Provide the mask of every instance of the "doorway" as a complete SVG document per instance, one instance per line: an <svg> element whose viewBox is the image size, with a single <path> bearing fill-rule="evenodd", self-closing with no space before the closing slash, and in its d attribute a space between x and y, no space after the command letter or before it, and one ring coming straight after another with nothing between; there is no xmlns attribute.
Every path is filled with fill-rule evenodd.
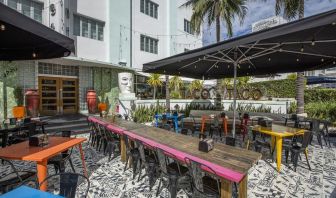
<svg viewBox="0 0 336 198"><path fill-rule="evenodd" d="M39 87L40 103L40 113L43 115L48 115L69 114L74 114L78 112L78 79L76 78L49 77L41 76L38 83Z"/></svg>

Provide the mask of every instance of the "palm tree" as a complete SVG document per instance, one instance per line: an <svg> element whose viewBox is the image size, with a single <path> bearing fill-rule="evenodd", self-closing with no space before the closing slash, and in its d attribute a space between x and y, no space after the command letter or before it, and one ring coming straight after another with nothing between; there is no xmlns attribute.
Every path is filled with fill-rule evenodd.
<svg viewBox="0 0 336 198"><path fill-rule="evenodd" d="M219 43L221 35L220 24L221 19L225 23L227 30L227 35L232 38L233 33L232 24L232 20L234 20L235 16L238 16L241 23L242 23L246 14L247 9L246 4L246 0L234 0L236 1L228 0L189 0L181 6L187 7L192 6L193 10L193 13L191 17L191 23L192 27L196 34L199 34L201 31L201 27L203 24L205 18L209 27L214 21L216 24L216 39Z"/></svg>
<svg viewBox="0 0 336 198"><path fill-rule="evenodd" d="M162 81L160 79L161 75L159 74L150 74L148 81L147 79L147 84L153 87L154 88L153 97L155 100L156 96L155 98L156 94L156 91L157 87L163 86L161 85L163 84Z"/></svg>
<svg viewBox="0 0 336 198"><path fill-rule="evenodd" d="M193 80L189 85L188 87L191 94L192 96L193 91L199 89L197 90L201 90L203 87L203 81L199 80Z"/></svg>
<svg viewBox="0 0 336 198"><path fill-rule="evenodd" d="M237 15L242 25L247 10L246 3L247 0L189 0L181 6L188 6L186 7L192 6L193 10L193 13L191 17L191 23L192 27L196 34L198 34L201 32L201 28L206 18L208 26L209 26L215 22L216 26L216 41L220 43L221 37L221 23L220 25L221 19L225 24L226 28L228 37L232 37L233 35L232 21L233 21ZM220 80L217 80L216 85L217 83L217 90L220 90ZM221 99L220 97L216 97L217 100ZM215 104L221 104L217 101Z"/></svg>
<svg viewBox="0 0 336 198"><path fill-rule="evenodd" d="M277 16L278 15L279 15L283 9L284 15L285 17L289 19L293 19L297 17L300 19L304 18L304 9L305 1L303 0L276 0L275 11ZM296 113L299 114L304 113L304 95L305 81L304 74L303 72L299 72L297 73L296 84L296 94L297 106Z"/></svg>
<svg viewBox="0 0 336 198"><path fill-rule="evenodd" d="M178 91L176 92L180 91L180 90L183 86L183 81L181 77L177 76L173 76L170 80L169 87L170 89L174 89L174 91Z"/></svg>
<svg viewBox="0 0 336 198"><path fill-rule="evenodd" d="M165 79L166 83L165 81L166 85L165 83L166 95L166 105L167 111L170 111L170 94L169 87L170 83L169 80L169 76L167 75L165 75Z"/></svg>

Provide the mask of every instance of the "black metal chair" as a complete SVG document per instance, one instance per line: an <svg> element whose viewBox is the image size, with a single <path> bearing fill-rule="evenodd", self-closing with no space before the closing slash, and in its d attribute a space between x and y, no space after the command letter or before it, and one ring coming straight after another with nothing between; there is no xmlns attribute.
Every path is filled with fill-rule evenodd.
<svg viewBox="0 0 336 198"><path fill-rule="evenodd" d="M8 164L12 170L10 173L4 175L0 174L1 175L0 180L0 193L5 193L21 185L30 185L35 188L38 184L37 179L36 172L25 170L17 170L13 163L9 160L2 158L0 158L0 162L3 166L4 165Z"/></svg>
<svg viewBox="0 0 336 198"><path fill-rule="evenodd" d="M207 198L219 198L220 196L220 183L219 179L215 178L216 172L212 169L206 165L200 163L188 158L185 158L185 161L188 166L189 172L192 178L192 197ZM206 172L202 171L204 167L208 171Z"/></svg>
<svg viewBox="0 0 336 198"><path fill-rule="evenodd" d="M126 147L126 161L124 170L125 172L128 167L129 160L133 161L132 162L133 175L133 179L134 179L136 175L136 171L138 166L138 164L140 161L140 153L138 149L139 148L132 148L130 144L130 142L128 136L124 135L124 139Z"/></svg>
<svg viewBox="0 0 336 198"><path fill-rule="evenodd" d="M312 133L311 140L310 138L310 143L312 142L314 135L317 137L318 142L323 150L323 145L322 138L322 136L325 142L327 146L328 145L325 133L324 132L323 127L322 129L320 128L321 122L320 120L316 119L312 119L311 122L310 126L310 130Z"/></svg>
<svg viewBox="0 0 336 198"><path fill-rule="evenodd" d="M180 162L176 160L176 156L171 153L169 153L158 148L156 150L157 161L159 162L159 172L160 170L159 177L160 177L159 184L156 195L157 197L161 191L163 187L163 182L165 177L168 181L167 188L168 188L171 196L171 198L175 198L177 194L177 189L181 188L186 190L190 185L190 177L188 173L188 168L184 166L180 165Z"/></svg>
<svg viewBox="0 0 336 198"><path fill-rule="evenodd" d="M191 117L193 120L193 126L192 135L194 135L196 131L200 132L202 127L201 123L196 123L195 119L192 115Z"/></svg>
<svg viewBox="0 0 336 198"><path fill-rule="evenodd" d="M138 141L136 141L137 147L139 151L140 155L140 168L139 173L138 182L142 179L147 175L149 179L149 182L150 190L152 190L152 188L155 182L155 179L158 168L158 163L155 156L152 152L154 148L153 148L148 145L146 145L146 146L148 153L147 155L146 153L145 146L142 142ZM143 167L145 168L145 175L142 176L141 172Z"/></svg>
<svg viewBox="0 0 336 198"><path fill-rule="evenodd" d="M89 179L85 176L81 174L75 173L59 173L47 177L47 178L40 183L40 187L45 184L46 181L47 183L47 192L63 196L67 198L72 198L76 197L76 194L80 193L77 197L87 197L88 192L90 187L90 183ZM83 190L85 191L80 191L79 189Z"/></svg>
<svg viewBox="0 0 336 198"><path fill-rule="evenodd" d="M168 124L164 124L163 126L163 130L164 129L168 131L171 131L171 126Z"/></svg>
<svg viewBox="0 0 336 198"><path fill-rule="evenodd" d="M47 164L49 165L53 165L56 173L60 172L61 173L65 172L65 168L66 162L69 162L72 170L74 173L76 172L72 161L71 156L73 149L74 148L71 148L69 153L69 150L64 151L58 155L55 156L49 159ZM70 138L72 132L70 131L62 131L61 134L62 137L66 137Z"/></svg>
<svg viewBox="0 0 336 198"><path fill-rule="evenodd" d="M228 136L224 139L226 140L225 143L226 145L233 146L233 148L236 144L236 139L234 137L230 137Z"/></svg>
<svg viewBox="0 0 336 198"><path fill-rule="evenodd" d="M181 130L181 134L184 135L188 135L188 128L182 128Z"/></svg>
<svg viewBox="0 0 336 198"><path fill-rule="evenodd" d="M38 131L36 129L36 123L30 122L31 123L22 124L18 130L18 132L10 137L8 141L9 144L15 144L26 141L27 140L32 136L38 134Z"/></svg>
<svg viewBox="0 0 336 198"><path fill-rule="evenodd" d="M102 127L101 131L102 130L104 134L103 138L104 144L104 154L108 153L109 157L108 161L109 160L110 161L111 159L112 153L115 158L116 150L118 148L120 152L120 137L117 135L116 135L110 131L105 127Z"/></svg>
<svg viewBox="0 0 336 198"><path fill-rule="evenodd" d="M215 134L221 138L222 136L221 129L221 125L220 127L218 116L215 116L212 123L211 123L210 127L209 136L212 138L215 131L217 133Z"/></svg>
<svg viewBox="0 0 336 198"><path fill-rule="evenodd" d="M298 163L298 159L300 155L300 153L304 153L305 155L309 170L311 170L311 169L308 158L307 149L309 143L311 139L312 133L311 131L305 131L301 143L298 141L292 145L292 147L288 149L289 148L285 148L286 163L287 161L288 163L288 157L289 151L291 154L291 159L293 163L294 167L294 171L296 172L296 168Z"/></svg>

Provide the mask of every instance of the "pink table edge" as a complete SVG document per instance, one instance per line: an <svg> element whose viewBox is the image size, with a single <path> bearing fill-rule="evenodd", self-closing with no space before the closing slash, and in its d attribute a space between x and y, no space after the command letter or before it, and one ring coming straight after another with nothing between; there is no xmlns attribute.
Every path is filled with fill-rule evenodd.
<svg viewBox="0 0 336 198"><path fill-rule="evenodd" d="M120 134L124 134L147 144L153 147L159 148L169 153L173 153L179 160L184 161L186 157L187 158L203 164L209 167L214 170L217 176L221 177L234 182L239 182L243 179L245 175L241 173L232 170L218 165L183 152L180 151L154 141L143 137L126 130L119 128L115 125L113 125L99 119L100 118L95 118L90 116L88 119L89 121L96 122L103 125L108 129L116 133Z"/></svg>

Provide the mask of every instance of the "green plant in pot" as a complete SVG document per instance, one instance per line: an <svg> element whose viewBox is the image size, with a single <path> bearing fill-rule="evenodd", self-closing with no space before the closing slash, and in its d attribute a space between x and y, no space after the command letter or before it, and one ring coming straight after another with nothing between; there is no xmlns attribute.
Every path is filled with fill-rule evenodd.
<svg viewBox="0 0 336 198"><path fill-rule="evenodd" d="M23 105L24 97L23 93L23 89L19 86L18 86L14 88L13 92L17 106L13 107L12 111L13 113L13 117L21 119L22 118L25 116L25 107Z"/></svg>

